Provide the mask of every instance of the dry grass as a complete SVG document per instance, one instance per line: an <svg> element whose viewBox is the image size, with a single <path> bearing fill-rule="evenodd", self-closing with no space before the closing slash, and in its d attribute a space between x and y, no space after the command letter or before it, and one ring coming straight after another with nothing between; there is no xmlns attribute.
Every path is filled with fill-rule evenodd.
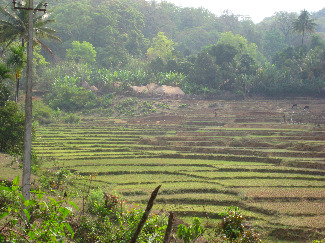
<svg viewBox="0 0 325 243"><path fill-rule="evenodd" d="M265 188L249 188L241 189L241 191L245 197L251 198L255 200L262 199L267 199L288 198L299 198L303 199L310 198L321 199L325 199L325 189L321 188L308 188L310 189L304 188L267 188L263 187Z"/></svg>
<svg viewBox="0 0 325 243"><path fill-rule="evenodd" d="M19 167L19 165L15 158L5 154L1 153L0 154L0 179L3 179L11 181L17 176L20 176L22 172L22 171Z"/></svg>
<svg viewBox="0 0 325 243"><path fill-rule="evenodd" d="M286 215L289 215L294 216L298 218L303 217L303 215L308 215L312 216L321 215L325 216L325 203L322 201L318 202L302 201L300 202L269 202L251 203L247 203L247 205L255 207L273 211L274 211L284 215L278 218L281 218ZM322 225L325 229L325 221L322 222L318 225ZM309 227L313 227L312 223L304 226ZM280 220L283 222L285 221Z"/></svg>
<svg viewBox="0 0 325 243"><path fill-rule="evenodd" d="M282 223L289 226L299 227L304 228L309 228L307 227L314 229L316 232L316 229L321 229L323 230L325 226L325 215L320 215L318 216L313 216L307 217L309 216L303 217L283 217L279 219L279 223ZM298 235L297 238L299 237Z"/></svg>

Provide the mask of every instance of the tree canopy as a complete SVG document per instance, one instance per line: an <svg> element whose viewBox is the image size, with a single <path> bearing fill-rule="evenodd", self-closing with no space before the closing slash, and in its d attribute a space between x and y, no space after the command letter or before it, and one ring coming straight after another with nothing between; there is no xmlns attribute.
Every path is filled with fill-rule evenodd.
<svg viewBox="0 0 325 243"><path fill-rule="evenodd" d="M73 41L72 44L72 49L67 49L67 58L70 58L78 62L92 63L96 61L96 52L92 44L86 41L84 41L81 43L77 41Z"/></svg>
<svg viewBox="0 0 325 243"><path fill-rule="evenodd" d="M308 11L303 9L297 19L293 21L293 30L297 32L302 35L302 46L303 44L303 43L306 31L307 32L314 32L317 26L313 19L311 19L311 17Z"/></svg>
<svg viewBox="0 0 325 243"><path fill-rule="evenodd" d="M236 15L227 10L218 16L203 8L184 8L165 1L159 3L142 0L91 0L69 1L58 0L50 4L48 15L35 14L36 30L36 38L50 37L62 39L62 43L54 42L49 38L42 39L42 47L46 46L53 51L55 57L53 61L45 51L35 52L39 64L35 68L35 79L40 88L50 88L57 79L64 80L65 75L85 80L102 88L110 82L106 80L118 80L123 83L144 84L154 81L163 84L178 83L187 93L212 93L217 94L225 90L237 94L260 93L267 94L266 90L274 94L280 90L284 92L308 91L303 87L313 87L314 92L318 92L323 84L321 80L322 74L320 67L324 58L320 55L315 55L315 49L323 54L325 30L320 20L325 19L325 11L310 13L303 9L300 13L278 12L256 24L247 16ZM10 5L1 6L0 20L0 29L1 33L0 44L5 53L4 62L8 59L10 51L5 49L25 36L26 23L23 11L13 11ZM73 67L73 71L54 72L64 65ZM267 83L263 78L266 73L275 79ZM316 58L313 63L306 59L306 55L310 58ZM111 79L111 72L116 76Z"/></svg>

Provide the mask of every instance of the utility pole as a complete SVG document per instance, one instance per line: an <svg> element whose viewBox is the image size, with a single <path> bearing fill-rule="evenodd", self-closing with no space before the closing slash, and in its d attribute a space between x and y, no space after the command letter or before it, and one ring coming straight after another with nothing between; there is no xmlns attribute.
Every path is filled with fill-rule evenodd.
<svg viewBox="0 0 325 243"><path fill-rule="evenodd" d="M17 1L13 0L14 9L23 9L28 11L28 35L27 58L27 67L26 84L25 107L25 122L24 145L23 172L22 181L22 195L24 196L25 200L29 200L30 198L31 182L30 184L31 176L31 160L32 156L31 152L32 140L32 89L33 67L33 28L34 30L33 22L33 18L35 10L40 11L46 12L47 3L44 4L45 9L33 9L33 0L29 0L28 8L24 7L16 6Z"/></svg>
<svg viewBox="0 0 325 243"><path fill-rule="evenodd" d="M33 17L34 13L33 4L33 0L29 0L29 5L27 10L28 12L28 35L27 58L27 73L26 84L25 107L25 122L24 145L24 152L23 165L22 188L22 193L25 199L29 201L30 197L31 183L30 185L31 177L31 158L32 130L32 89L33 67Z"/></svg>

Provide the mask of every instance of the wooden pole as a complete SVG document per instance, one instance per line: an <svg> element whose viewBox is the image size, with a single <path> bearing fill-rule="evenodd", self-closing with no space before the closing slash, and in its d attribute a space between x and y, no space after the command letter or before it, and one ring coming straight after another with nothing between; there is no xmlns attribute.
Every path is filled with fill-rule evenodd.
<svg viewBox="0 0 325 243"><path fill-rule="evenodd" d="M160 184L152 193L147 205L146 209L142 217L134 234L130 242L131 243L136 243L136 241L146 221L153 206L154 201L156 197L161 186Z"/></svg>
<svg viewBox="0 0 325 243"><path fill-rule="evenodd" d="M164 239L163 243L169 243L170 241L170 237L172 229L173 219L174 217L173 212L170 212L169 216L168 223Z"/></svg>

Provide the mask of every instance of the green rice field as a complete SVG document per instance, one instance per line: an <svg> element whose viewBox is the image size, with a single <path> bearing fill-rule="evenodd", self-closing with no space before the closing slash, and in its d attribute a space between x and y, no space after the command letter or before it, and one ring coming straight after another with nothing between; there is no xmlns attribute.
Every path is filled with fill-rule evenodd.
<svg viewBox="0 0 325 243"><path fill-rule="evenodd" d="M204 222L218 222L220 218L219 213L229 206L234 205L241 208L249 223L267 239L280 240L291 242L299 241L308 242L325 236L325 100L299 100L283 100L213 101L189 100L167 101L176 103L173 107L179 107L179 104L188 104L183 108L176 108L163 113L157 113L142 117L135 117L119 119L101 118L84 118L80 124L72 125L61 124L42 126L37 129L37 138L32 146L42 159L44 168L52 168L64 167L83 176L93 175L92 188L97 186L120 193L128 203L145 204L151 193L158 185L162 185L154 206L155 210L172 211L186 221L195 216L201 217ZM293 103L310 105L310 110L291 109ZM218 117L214 117L214 109L218 109ZM83 181L76 181L82 186Z"/></svg>

